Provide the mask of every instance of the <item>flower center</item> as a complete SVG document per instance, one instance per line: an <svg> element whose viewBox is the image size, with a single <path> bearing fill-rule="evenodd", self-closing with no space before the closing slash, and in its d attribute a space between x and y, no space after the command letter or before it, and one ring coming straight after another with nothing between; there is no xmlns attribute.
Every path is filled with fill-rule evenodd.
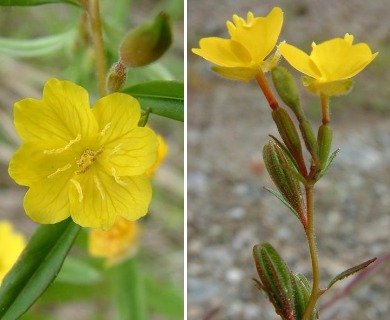
<svg viewBox="0 0 390 320"><path fill-rule="evenodd" d="M96 151L89 150L85 150L82 154L80 158L76 163L79 169L76 173L77 174L82 174L86 172L89 168L97 159L99 155L103 152L104 148L103 147Z"/></svg>

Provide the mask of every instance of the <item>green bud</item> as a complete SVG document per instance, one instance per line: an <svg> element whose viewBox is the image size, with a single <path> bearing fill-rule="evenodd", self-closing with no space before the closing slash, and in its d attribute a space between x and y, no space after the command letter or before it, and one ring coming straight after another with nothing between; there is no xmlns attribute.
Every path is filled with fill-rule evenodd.
<svg viewBox="0 0 390 320"><path fill-rule="evenodd" d="M295 310L294 315L294 319L301 320L305 312L307 304L308 303L311 291L311 287L307 279L304 275L297 273L290 273L291 283L294 296L294 308ZM316 309L314 309L313 314L310 320L314 320L318 319L318 314Z"/></svg>
<svg viewBox="0 0 390 320"><path fill-rule="evenodd" d="M303 117L303 112L301 108L300 103L297 85L292 76L287 69L281 66L275 66L271 71L272 79L275 87L280 97L287 106L289 106L296 115L299 120Z"/></svg>
<svg viewBox="0 0 390 320"><path fill-rule="evenodd" d="M302 120L299 125L305 144L312 157L314 161L318 161L318 148L317 139L314 132L312 127L309 121L305 120Z"/></svg>
<svg viewBox="0 0 390 320"><path fill-rule="evenodd" d="M126 71L126 67L120 62L118 62L113 65L108 73L106 84L107 92L110 93L116 92L120 91L124 84L126 80L127 75Z"/></svg>
<svg viewBox="0 0 390 320"><path fill-rule="evenodd" d="M274 121L277 127L283 141L287 148L293 156L297 163L304 163L301 144L298 132L291 118L285 109L279 107L279 108L272 110L272 116Z"/></svg>
<svg viewBox="0 0 390 320"><path fill-rule="evenodd" d="M276 250L268 243L264 243L259 245L255 245L253 249L253 255L260 280L261 287L267 295L270 301L274 306L277 313L284 319L294 319L294 297L291 283L290 272L285 263Z"/></svg>
<svg viewBox="0 0 390 320"><path fill-rule="evenodd" d="M318 137L317 137L319 149L319 159L321 166L321 168L324 168L327 162L330 152L332 141L332 137L333 135L331 127L327 124L320 126L318 132Z"/></svg>
<svg viewBox="0 0 390 320"><path fill-rule="evenodd" d="M304 204L301 186L299 182L293 173L296 169L293 163L280 147L273 141L269 141L263 148L263 157L266 168L271 178L282 195L295 211L299 214L303 213Z"/></svg>
<svg viewBox="0 0 390 320"><path fill-rule="evenodd" d="M168 15L164 13L160 13L154 20L154 21L142 24L129 31L122 42L119 49L120 59L121 63L128 67L138 67L147 65L159 59L166 51L169 47L172 41L172 34Z"/></svg>

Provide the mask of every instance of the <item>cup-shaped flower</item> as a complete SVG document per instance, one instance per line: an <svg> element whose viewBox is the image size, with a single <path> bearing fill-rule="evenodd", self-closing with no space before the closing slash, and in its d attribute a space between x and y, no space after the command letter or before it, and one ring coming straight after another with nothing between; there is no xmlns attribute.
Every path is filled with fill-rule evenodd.
<svg viewBox="0 0 390 320"><path fill-rule="evenodd" d="M129 221L121 217L118 217L115 222L111 230L107 231L96 229L91 230L89 234L88 245L88 250L91 256L103 258L106 258L105 266L112 266L132 256L137 252L141 230L139 224L134 221Z"/></svg>
<svg viewBox="0 0 390 320"><path fill-rule="evenodd" d="M136 220L147 213L152 193L150 182L145 172L156 162L158 142L155 134L150 128L138 127L140 116L140 106L137 100L127 94L115 93L99 99L91 110L87 90L71 82L51 79L45 84L42 100L27 98L16 103L14 110L14 121L16 129L23 143L13 156L9 166L9 174L18 184L30 187L24 199L24 207L27 214L34 221L45 224L56 223L71 216L74 222L84 227L110 229L118 215L130 220Z"/></svg>
<svg viewBox="0 0 390 320"><path fill-rule="evenodd" d="M368 45L364 43L353 44L354 37L348 33L342 38L335 38L319 44L312 43L312 50L310 56L296 47L286 43L281 43L278 48L283 57L296 69L310 77L303 77L303 85L312 92L318 95L322 94L327 96L340 95L347 93L351 90L352 86L351 78L361 71L375 58L378 53L373 53Z"/></svg>
<svg viewBox="0 0 390 320"><path fill-rule="evenodd" d="M7 221L0 221L0 241L1 245L0 256L0 286L4 277L12 267L18 258L25 246L25 240L23 235L15 232L12 225Z"/></svg>
<svg viewBox="0 0 390 320"><path fill-rule="evenodd" d="M267 61L266 59L274 48L278 39L283 23L283 11L278 7L274 7L267 17L255 17L251 11L247 15L247 21L236 15L233 16L233 22L227 21L227 28L230 35L230 39L226 39L215 37L210 37L201 39L199 44L200 48L192 49L194 53L217 65L212 68L215 72L225 77L233 80L248 81L252 79L261 72L269 71L270 64L274 63L276 59L272 56Z"/></svg>

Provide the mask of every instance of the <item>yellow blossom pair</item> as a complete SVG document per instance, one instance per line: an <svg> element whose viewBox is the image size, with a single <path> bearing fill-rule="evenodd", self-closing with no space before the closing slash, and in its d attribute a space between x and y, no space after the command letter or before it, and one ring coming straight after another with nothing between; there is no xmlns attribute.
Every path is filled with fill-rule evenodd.
<svg viewBox="0 0 390 320"><path fill-rule="evenodd" d="M363 43L353 45L353 36L348 34L343 38L337 38L329 40L317 45L313 43L310 56L299 49L286 43L280 43L277 52L269 57L277 42L283 22L283 11L276 6L266 17L256 17L249 11L246 21L236 15L233 16L233 23L228 21L227 26L231 39L225 39L213 37L200 39L200 49L193 49L194 53L217 65L211 69L225 77L234 80L248 81L256 77L261 73L269 71L277 62L280 54L295 68L308 76L303 79L304 86L315 94L334 95L342 94L348 91L352 86L351 82L346 80L351 78L364 69L375 57L377 53L373 54L367 44Z"/></svg>

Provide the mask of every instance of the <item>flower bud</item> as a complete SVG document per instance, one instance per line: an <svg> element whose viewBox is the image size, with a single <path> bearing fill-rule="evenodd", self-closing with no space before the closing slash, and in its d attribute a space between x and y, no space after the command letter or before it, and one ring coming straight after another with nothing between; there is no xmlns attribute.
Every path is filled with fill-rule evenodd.
<svg viewBox="0 0 390 320"><path fill-rule="evenodd" d="M279 107L279 108L272 110L272 116L275 123L281 136L283 141L290 152L293 156L297 163L304 163L301 144L299 136L294 124L291 118L285 109Z"/></svg>
<svg viewBox="0 0 390 320"><path fill-rule="evenodd" d="M163 55L169 47L172 41L172 34L168 15L164 13L160 13L153 21L138 26L128 32L121 44L119 49L120 59L123 64L128 67L138 67L147 65L155 61Z"/></svg>
<svg viewBox="0 0 390 320"><path fill-rule="evenodd" d="M321 165L321 169L325 167L328 159L331 147L332 141L332 137L333 135L332 130L328 124L326 124L320 126L318 132L318 137L317 137L319 149L319 160Z"/></svg>
<svg viewBox="0 0 390 320"><path fill-rule="evenodd" d="M303 315L304 315L311 291L311 287L307 279L304 275L297 273L290 273L291 282L294 299L294 308L295 310L294 315L294 319L298 320L302 319ZM314 309L310 320L314 320L318 319L318 313L316 309Z"/></svg>
<svg viewBox="0 0 390 320"><path fill-rule="evenodd" d="M302 120L299 125L305 144L312 157L315 162L318 162L318 145L317 140L312 127L309 121L305 120Z"/></svg>
<svg viewBox="0 0 390 320"><path fill-rule="evenodd" d="M293 171L296 170L294 165L287 155L284 152L275 142L270 141L263 147L263 157L266 168L270 176L277 187L286 200L299 215L303 212L304 205L301 187L297 178L293 175Z"/></svg>
<svg viewBox="0 0 390 320"><path fill-rule="evenodd" d="M116 62L111 68L108 74L106 84L107 92L110 93L116 92L120 91L124 84L126 80L127 75L126 71L126 67L120 62Z"/></svg>
<svg viewBox="0 0 390 320"><path fill-rule="evenodd" d="M276 250L268 243L264 243L259 245L255 245L253 249L253 255L260 280L261 289L263 289L268 296L269 300L274 306L277 313L284 319L293 319L294 311L294 298L291 283L290 272L285 263Z"/></svg>
<svg viewBox="0 0 390 320"><path fill-rule="evenodd" d="M297 86L291 74L287 70L287 69L281 66L275 66L271 71L272 79L275 87L280 97L287 106L291 108L291 109L296 115L299 120L303 117L303 112L301 108Z"/></svg>

